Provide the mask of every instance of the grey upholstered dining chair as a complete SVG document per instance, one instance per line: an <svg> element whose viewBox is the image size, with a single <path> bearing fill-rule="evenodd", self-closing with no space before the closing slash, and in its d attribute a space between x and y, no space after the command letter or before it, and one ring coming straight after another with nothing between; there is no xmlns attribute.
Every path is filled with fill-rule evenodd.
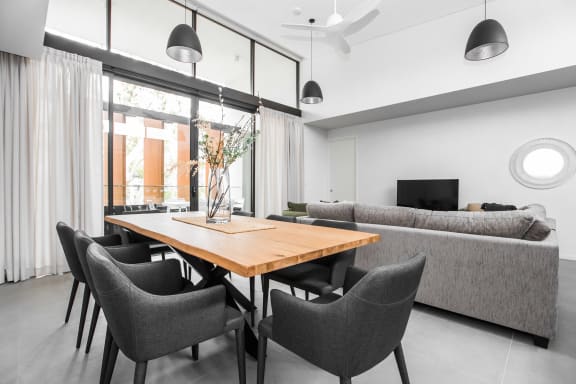
<svg viewBox="0 0 576 384"><path fill-rule="evenodd" d="M418 254L407 261L396 265L379 267L367 273L353 267L348 269L343 297L332 293L310 301L304 301L277 290L272 291L272 304L274 315L261 321L259 325L259 340L257 384L264 384L267 339L271 339L315 365L339 377L341 384L350 384L352 378L370 369L394 352L403 384L409 384L409 380L401 343L411 311L425 263L425 255Z"/></svg>
<svg viewBox="0 0 576 384"><path fill-rule="evenodd" d="M232 215L240 216L251 217L255 217L255 213L254 212L244 211L234 211L233 210Z"/></svg>
<svg viewBox="0 0 576 384"><path fill-rule="evenodd" d="M74 242L74 234L75 230L63 222L58 222L56 226L57 233L68 264L74 279L65 317L65 323L68 323L79 284L81 283L85 284L78 332L76 344L76 348L80 348L90 297L90 288L86 283L86 278L77 254ZM92 237L93 240L104 246L111 246L120 245L122 242L120 235L108 235L100 237Z"/></svg>
<svg viewBox="0 0 576 384"><path fill-rule="evenodd" d="M108 359L104 384L110 382L119 349L136 364L134 383L141 384L145 382L148 361L199 343L230 331L235 330L239 378L241 384L245 383L244 320L241 313L225 305L225 288L220 286L174 295L163 295L166 281L174 281L181 276L179 263L175 260L158 263L135 264L131 265L114 262L107 250L97 244L90 244L87 253L88 265L93 279L95 288L107 320L110 337L107 341L108 350L104 352Z"/></svg>
<svg viewBox="0 0 576 384"><path fill-rule="evenodd" d="M351 249L336 254L268 273L261 276L263 297L263 318L267 316L267 312L269 291L269 281L272 280L289 285L294 296L295 294L294 288L298 288L304 290L306 294L306 301L310 292L319 295L324 295L335 291L343 286L347 268L353 265L355 260L356 249ZM340 229L353 230L357 229L356 223L351 222L324 220L315 220L312 225L319 226L323 226Z"/></svg>
<svg viewBox="0 0 576 384"><path fill-rule="evenodd" d="M75 231L74 240L80 262L85 273L86 281L91 290L95 303L90 326L90 330L86 347L86 353L89 352L91 344L101 308L100 300L94 287L94 281L87 262L87 249L94 241L82 231ZM123 264L131 264L150 263L152 254L149 244L143 243L135 243L119 246L114 246L106 248L112 259L120 269L129 268ZM188 280L175 275L171 278L159 282L157 278L162 278L162 273L149 276L145 282L135 281L136 285L141 284L144 289L149 289L151 293L162 295L170 295L184 293L194 290L194 285ZM106 346L102 361L101 379L104 380L108 358L109 346L111 342L111 335L107 328L106 337ZM151 271L175 268L170 264L178 264L176 260L156 261ZM193 360L198 360L199 356L199 347L197 344L192 346L192 356Z"/></svg>
<svg viewBox="0 0 576 384"><path fill-rule="evenodd" d="M297 222L296 217L291 216L273 215L268 215L266 218L266 219L271 220L287 222L295 223Z"/></svg>
<svg viewBox="0 0 576 384"><path fill-rule="evenodd" d="M94 298L94 304L85 351L87 354L90 350L100 311L101 307L99 299L95 290L93 280L87 263L86 254L88 246L96 241L89 236L84 232L79 230L74 233L74 243L77 255L88 287ZM108 247L114 258L120 262L127 264L131 264L151 262L151 253L148 244L127 244L120 246L114 246Z"/></svg>

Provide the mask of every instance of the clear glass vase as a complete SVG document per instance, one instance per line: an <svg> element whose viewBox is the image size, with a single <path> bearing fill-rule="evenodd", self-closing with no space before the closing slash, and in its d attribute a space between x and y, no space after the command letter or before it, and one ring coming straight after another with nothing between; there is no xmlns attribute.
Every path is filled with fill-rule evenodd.
<svg viewBox="0 0 576 384"><path fill-rule="evenodd" d="M225 168L210 168L209 173L209 177L206 194L207 198L207 203L206 222L213 224L222 224L230 222L232 209L231 194L229 171L227 167Z"/></svg>

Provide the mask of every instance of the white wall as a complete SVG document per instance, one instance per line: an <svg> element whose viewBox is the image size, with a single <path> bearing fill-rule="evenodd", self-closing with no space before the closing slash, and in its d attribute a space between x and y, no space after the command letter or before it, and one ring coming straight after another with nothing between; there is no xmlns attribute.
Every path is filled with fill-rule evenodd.
<svg viewBox="0 0 576 384"><path fill-rule="evenodd" d="M328 132L322 129L310 127L305 125L304 128L304 202L310 202L324 200L328 201L330 197L329 190L329 148L327 138Z"/></svg>
<svg viewBox="0 0 576 384"><path fill-rule="evenodd" d="M576 45L576 0L496 0L488 3L488 16L499 20L507 31L511 49L502 55L491 60L482 62L469 62L464 59L465 46L469 35L473 28L483 17L483 7L477 7L353 46L351 54L347 57L336 55L332 50L317 43L314 58L315 78L321 85L325 99L322 105L302 106L307 121L369 109L519 77L576 64L576 49L566 49ZM303 61L301 84L308 79L308 62Z"/></svg>
<svg viewBox="0 0 576 384"><path fill-rule="evenodd" d="M549 190L539 190L529 189L517 183L510 174L508 166L511 155L521 145L536 138L551 137L566 141L576 148L576 88L561 90L380 122L329 131L328 138L357 136L358 170L357 179L358 201L367 203L396 205L396 179L435 178L460 178L460 205L464 206L469 202L493 202L520 205L536 202L546 206L549 216L557 219L562 257L576 257L576 176L560 187ZM308 147L318 144L323 157L326 143L320 143L321 135L306 137L306 165L314 168L307 170L310 182L321 168L328 168L316 163L324 158ZM325 195L328 186L323 183L307 184L307 198ZM311 188L320 188L313 192Z"/></svg>

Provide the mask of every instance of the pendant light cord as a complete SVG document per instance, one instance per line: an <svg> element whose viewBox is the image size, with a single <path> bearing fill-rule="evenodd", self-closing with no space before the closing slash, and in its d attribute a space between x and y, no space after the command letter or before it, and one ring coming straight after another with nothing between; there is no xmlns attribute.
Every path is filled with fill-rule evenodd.
<svg viewBox="0 0 576 384"><path fill-rule="evenodd" d="M313 49L312 44L313 46L313 40L312 36L313 32L314 31L310 30L310 68L311 66L310 78L312 81L313 67Z"/></svg>
<svg viewBox="0 0 576 384"><path fill-rule="evenodd" d="M487 0L485 0L485 21L487 18Z"/></svg>
<svg viewBox="0 0 576 384"><path fill-rule="evenodd" d="M187 24L187 0L185 0L185 8L184 6L185 13L184 11L185 15L185 20L184 24Z"/></svg>

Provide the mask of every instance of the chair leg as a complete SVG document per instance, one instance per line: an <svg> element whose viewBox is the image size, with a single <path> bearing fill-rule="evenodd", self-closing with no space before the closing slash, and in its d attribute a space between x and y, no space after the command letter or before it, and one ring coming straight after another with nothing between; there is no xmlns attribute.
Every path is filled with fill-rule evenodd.
<svg viewBox="0 0 576 384"><path fill-rule="evenodd" d="M265 368L266 357L267 343L267 338L261 335L260 334L258 341L258 353L257 376L257 384L264 384Z"/></svg>
<svg viewBox="0 0 576 384"><path fill-rule="evenodd" d="M239 379L239 384L246 384L246 372L245 349L245 341L244 326L241 326L239 329L235 330L236 345L237 359Z"/></svg>
<svg viewBox="0 0 576 384"><path fill-rule="evenodd" d="M290 286L290 288L292 296L296 296L295 288L292 286Z"/></svg>
<svg viewBox="0 0 576 384"><path fill-rule="evenodd" d="M266 318L267 316L268 299L269 293L269 279L264 275L262 275L261 278L262 289L263 295L263 303L262 314L262 318Z"/></svg>
<svg viewBox="0 0 576 384"><path fill-rule="evenodd" d="M340 384L350 384L352 383L351 378L344 377L340 377Z"/></svg>
<svg viewBox="0 0 576 384"><path fill-rule="evenodd" d="M134 378L134 384L145 384L146 373L147 369L147 362L137 362L136 364Z"/></svg>
<svg viewBox="0 0 576 384"><path fill-rule="evenodd" d="M309 291L305 291L305 300L308 301L309 301Z"/></svg>
<svg viewBox="0 0 576 384"><path fill-rule="evenodd" d="M69 320L71 312L76 294L79 285L79 281L75 279L74 279L70 296L67 310L65 318L65 322L66 324Z"/></svg>
<svg viewBox="0 0 576 384"><path fill-rule="evenodd" d="M112 338L110 349L108 360L106 366L106 372L103 384L110 384L113 373L115 366L119 349L118 346L114 340Z"/></svg>
<svg viewBox="0 0 576 384"><path fill-rule="evenodd" d="M198 361L199 357L199 344L196 344L191 347L192 353L192 357L193 361Z"/></svg>
<svg viewBox="0 0 576 384"><path fill-rule="evenodd" d="M111 348L112 338L109 328L107 327L105 342L102 360L102 363L100 377L100 384L103 384L105 380L106 370L109 357Z"/></svg>
<svg viewBox="0 0 576 384"><path fill-rule="evenodd" d="M89 303L90 295L90 290L87 284L85 284L84 291L82 307L80 320L77 339L76 348L80 348L86 317L87 312Z"/></svg>
<svg viewBox="0 0 576 384"><path fill-rule="evenodd" d="M165 261L165 252L163 251L162 250L161 255L162 261Z"/></svg>
<svg viewBox="0 0 576 384"><path fill-rule="evenodd" d="M255 277L251 277L249 278L250 288L250 302L252 306L251 313L251 326L254 326L255 322L255 313L256 309L255 304Z"/></svg>
<svg viewBox="0 0 576 384"><path fill-rule="evenodd" d="M86 346L85 353L89 353L91 346L96 327L100 311L100 307L95 301L89 331L89 333Z"/></svg>
<svg viewBox="0 0 576 384"><path fill-rule="evenodd" d="M403 351L401 343L400 345L398 345L394 351L395 357L399 371L402 383L403 384L410 384L408 373L404 356Z"/></svg>

